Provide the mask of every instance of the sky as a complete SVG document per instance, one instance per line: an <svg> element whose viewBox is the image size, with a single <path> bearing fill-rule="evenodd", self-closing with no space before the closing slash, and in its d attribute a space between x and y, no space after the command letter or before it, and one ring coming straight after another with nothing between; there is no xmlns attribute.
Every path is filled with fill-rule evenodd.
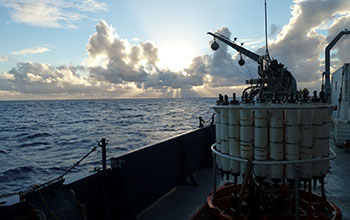
<svg viewBox="0 0 350 220"><path fill-rule="evenodd" d="M257 77L257 64L243 55L247 65L242 67L238 65L239 54L231 48L221 44L219 50L214 52L210 49L211 37L205 33L209 31L218 32L232 39L237 37L237 43L244 43L244 47L257 53L263 55L265 50L264 0L221 0L215 1L201 0L183 1L152 0L144 1L111 0L107 1L97 0L0 0L0 100L127 98L194 97L216 97L220 93L224 94L241 93L246 86L244 80ZM350 0L267 0L268 22L268 38L270 55L285 65L298 81L298 89L320 90L321 75L324 70L324 48L341 31L350 27ZM332 50L331 72L350 62L350 36L344 36Z"/></svg>

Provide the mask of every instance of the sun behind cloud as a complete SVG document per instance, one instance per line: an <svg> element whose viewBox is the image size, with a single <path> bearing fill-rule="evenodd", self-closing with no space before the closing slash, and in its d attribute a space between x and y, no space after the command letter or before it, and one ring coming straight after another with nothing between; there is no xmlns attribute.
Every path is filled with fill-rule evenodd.
<svg viewBox="0 0 350 220"><path fill-rule="evenodd" d="M177 41L175 42L171 41L163 44L161 42L159 45L159 66L163 68L168 68L173 71L180 71L188 67L191 63L193 58L197 56L195 49L193 48L189 42L184 42L186 41L181 42Z"/></svg>
<svg viewBox="0 0 350 220"><path fill-rule="evenodd" d="M82 65L72 64L67 60L55 65L50 61L45 62L46 57L54 54L62 47L32 47L33 43L29 44L23 44L22 50L9 50L0 54L0 61L3 66L8 65L0 75L0 99L43 99L66 98L119 98L207 96L215 96L220 93L224 94L241 93L246 79L257 77L257 66L255 62L243 56L247 64L243 67L238 65L239 55L232 56L237 52L223 44L217 52L210 51L199 54L202 47L211 48L204 42L200 48L195 48L190 38L206 38L208 43L211 39L203 32L185 31L184 22L164 25L169 28L165 31L163 26L151 25L167 34L163 35L155 31L156 37L151 35L146 37L139 33L128 34L130 30L121 21L114 25L120 28L120 32L110 24L103 20L98 20L95 25L95 31L85 32L81 42L85 42L87 53L84 57L78 57L78 63L83 59ZM272 56L285 65L297 79L300 88L319 89L321 74L324 68L323 58L319 55L324 52L325 45L338 33L345 28L349 28L350 14L350 7L348 0L328 0L320 1L307 0L293 2L292 17L287 24L281 26L276 32L272 31L277 38L269 41L269 48ZM344 38L335 47L331 63L334 70L344 63L349 62L349 38ZM23 23L29 26L69 28L64 32L71 33L84 32L79 30L67 30L80 23L78 21L54 19L50 24L45 26L35 23L12 19L16 23ZM68 8L63 8L51 1L40 1L40 6L46 6L63 12L73 8L75 13L85 15L86 10L91 7L78 7L70 4ZM7 0L13 4L5 6L16 9L10 12L11 17L36 3L28 0L24 1ZM243 38L244 46L252 50L251 44L257 45L256 54L264 54L265 48L260 46L259 39L253 39L248 40ZM237 36L236 29L232 34L228 27L223 26L215 31L228 37ZM221 21L209 29L213 30L223 23ZM100 1L83 1L93 5ZM68 56L73 48L64 51ZM40 42L33 45L48 45ZM29 58L38 60L21 61ZM105 11L100 6L99 11ZM35 17L29 10L29 15ZM80 50L85 50L82 44ZM69 3L67 0L59 1ZM8 23L9 27L14 24Z"/></svg>

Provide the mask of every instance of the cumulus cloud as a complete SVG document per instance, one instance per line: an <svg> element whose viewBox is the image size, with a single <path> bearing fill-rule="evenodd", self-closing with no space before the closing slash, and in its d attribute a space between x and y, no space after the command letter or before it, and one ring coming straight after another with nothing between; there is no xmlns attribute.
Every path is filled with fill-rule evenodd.
<svg viewBox="0 0 350 220"><path fill-rule="evenodd" d="M0 62L4 62L9 61L9 58L5 56L0 55Z"/></svg>
<svg viewBox="0 0 350 220"><path fill-rule="evenodd" d="M47 52L49 51L49 49L45 47L36 47L34 48L29 48L18 51L11 52L13 53L11 54L18 55L33 54L35 54Z"/></svg>
<svg viewBox="0 0 350 220"><path fill-rule="evenodd" d="M20 92L18 93L39 94L45 94L58 93L62 94L69 93L74 93L83 92L91 87L92 85L87 79L79 76L77 72L80 67L68 66L53 67L52 65L46 64L27 62L17 63L16 67L12 68L11 70L0 75L0 86L2 90Z"/></svg>
<svg viewBox="0 0 350 220"><path fill-rule="evenodd" d="M15 80L15 75L11 74L7 72L4 72L0 77L1 78L5 80Z"/></svg>
<svg viewBox="0 0 350 220"><path fill-rule="evenodd" d="M195 58L191 66L187 69L183 71L177 72L167 69L160 69L157 64L159 60L157 46L152 42L147 41L134 44L130 43L127 39L120 38L113 27L102 20L96 24L96 32L91 35L88 41L86 49L89 57L84 61L85 67L63 66L57 67L47 64L24 62L18 63L16 67L0 75L0 85L2 92L16 92L22 94L60 94L63 96L70 94L98 94L103 97L120 97L124 95L141 96L168 96L172 97L175 93L179 96L188 95L194 96L196 92L191 87L200 86L210 82L206 77L210 72L207 66L200 67L200 65L209 65L212 56L206 55ZM18 51L17 54L29 53L29 50ZM86 77L81 77L79 72L85 72ZM141 93L150 94L152 95L140 95Z"/></svg>
<svg viewBox="0 0 350 220"><path fill-rule="evenodd" d="M42 0L38 1L26 0L21 1L13 0L5 0L0 1L0 5L10 8L10 14L13 21L19 23L23 23L34 26L38 26L58 28L76 28L75 23L88 17L82 13L86 11L93 12L101 10L107 10L107 4L95 1L96 0L75 0L71 1L65 0L57 0L53 1L49 0Z"/></svg>
<svg viewBox="0 0 350 220"><path fill-rule="evenodd" d="M190 89L194 86L203 85L203 72L187 71L177 72L166 69L159 68L157 64L159 60L158 53L158 49L154 43L149 41L133 44L126 39L120 38L113 27L108 25L105 21L101 20L96 26L96 32L90 36L87 47L89 58L85 61L89 67L90 76L98 81L102 81L118 85L128 83L134 83L140 89L168 90L169 89Z"/></svg>
<svg viewBox="0 0 350 220"><path fill-rule="evenodd" d="M101 20L96 26L96 32L90 36L87 46L89 57L85 62L89 67L90 76L96 80L111 83L117 85L128 83L134 83L138 89L150 90L149 89L163 92L179 89L181 94L195 94L193 88L202 86L211 87L230 86L242 84L246 76L245 74L240 74L238 68L237 63L232 59L232 55L228 51L228 46L220 42L220 51L210 55L206 54L194 58L189 66L181 71L176 72L165 68L160 68L157 64L159 60L157 46L152 42L142 42L137 44L133 44L126 39L120 38L113 27L109 26L105 21ZM231 33L227 27L220 27L217 32L230 38Z"/></svg>

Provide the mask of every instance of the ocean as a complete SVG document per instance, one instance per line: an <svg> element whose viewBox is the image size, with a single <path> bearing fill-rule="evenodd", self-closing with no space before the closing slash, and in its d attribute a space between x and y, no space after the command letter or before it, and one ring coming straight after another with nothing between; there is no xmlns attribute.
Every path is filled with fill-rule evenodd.
<svg viewBox="0 0 350 220"><path fill-rule="evenodd" d="M56 178L62 174L86 154L103 138L108 139L107 152L107 158L120 155L135 149L158 142L171 137L197 128L199 124L199 117L208 120L214 112L211 106L215 104L215 98L178 98L174 99L123 99L101 100L64 100L42 101L0 101L0 195L20 191L37 184ZM88 174L101 167L101 148L94 152L77 167L70 172L66 177L71 178Z"/></svg>

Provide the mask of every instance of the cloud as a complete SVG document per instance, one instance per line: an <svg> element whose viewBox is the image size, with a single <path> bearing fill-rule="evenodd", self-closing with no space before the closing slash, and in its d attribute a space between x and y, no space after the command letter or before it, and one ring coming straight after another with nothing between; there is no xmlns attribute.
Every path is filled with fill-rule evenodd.
<svg viewBox="0 0 350 220"><path fill-rule="evenodd" d="M112 98L119 97L165 97L196 96L200 95L215 96L219 93L229 93L242 91L246 79L257 77L257 64L242 54L242 56L246 63L242 68L237 63L240 58L240 54L219 41L220 49L214 52L203 54L193 58L191 64L179 72L159 66L159 49L156 42L125 39L118 35L117 30L101 19L95 26L96 31L89 38L86 46L87 57L83 62L83 67L71 66L67 65L56 67L46 64L26 62L18 63L16 67L0 75L0 95L12 94L14 96L30 94L35 94L35 96L68 97ZM329 0L322 1L308 0L306 1L295 1L292 10L292 17L288 24L280 28L272 26L271 31L277 34L276 38L270 40L269 50L271 55L287 66L297 80L299 88L320 89L320 78L324 68L323 56L325 46L344 28L350 29L350 4L344 0L333 1ZM333 51L332 60L333 70L349 60L350 42L349 36L345 36L337 44ZM220 34L230 37L232 32L225 26L216 29ZM255 52L259 54L265 54L265 48L261 47ZM328 36L323 35L328 30Z"/></svg>
<svg viewBox="0 0 350 220"><path fill-rule="evenodd" d="M18 51L12 52L12 54L17 55L33 54L35 54L47 52L49 51L49 49L45 47L34 47L36 48L31 48L25 49Z"/></svg>
<svg viewBox="0 0 350 220"><path fill-rule="evenodd" d="M72 95L89 95L101 97L119 97L128 96L137 97L144 96L148 97L153 96L177 97L190 96L198 96L197 90L204 92L204 88L221 87L230 87L234 85L241 85L247 76L239 72L237 62L237 56L233 59L226 45L219 42L220 50L212 54L204 54L193 59L191 65L181 71L174 71L158 66L159 59L157 46L152 42L131 42L120 37L112 26L102 20L96 24L96 32L90 36L86 47L88 56L84 61L85 68L70 66L55 67L48 64L26 62L18 63L16 67L0 75L0 86L2 90L18 94L24 94L47 95L51 96L59 94L63 96ZM227 27L221 27L216 31L229 37L231 33ZM82 77L78 74L82 71L89 77Z"/></svg>
<svg viewBox="0 0 350 220"><path fill-rule="evenodd" d="M88 57L84 62L89 68L89 74L94 80L112 84L118 86L125 84L132 83L141 91L149 91L151 90L164 93L171 91L184 95L195 94L194 87L223 87L240 85L246 81L248 69L256 69L255 64L251 62L246 62L251 66L240 69L237 63L238 58L233 59L231 54L228 51L228 46L218 41L220 50L210 55L206 54L193 58L192 63L186 68L180 71L175 71L165 68L160 68L158 64L159 59L157 46L152 42L148 41L144 42L131 42L127 39L123 39L117 34L115 29L102 20L96 26L96 32L90 36L87 46ZM221 27L216 31L230 38L231 33L227 27Z"/></svg>
<svg viewBox="0 0 350 220"><path fill-rule="evenodd" d="M5 56L0 55L0 62L4 62L9 61L9 58Z"/></svg>
<svg viewBox="0 0 350 220"><path fill-rule="evenodd" d="M73 1L63 0L57 0L53 1L49 0L42 0L38 1L26 0L21 1L13 0L5 0L0 2L1 5L10 8L10 14L13 21L17 23L22 23L34 26L50 27L55 28L76 28L75 23L83 19L87 19L87 16L81 12L94 12L102 10L107 10L107 4L98 2L94 0L77 0Z"/></svg>
<svg viewBox="0 0 350 220"><path fill-rule="evenodd" d="M191 71L179 72L172 71L168 69L161 69L157 64L159 60L158 49L154 43L149 41L133 44L126 39L120 38L113 27L108 25L105 21L101 20L96 26L96 32L90 36L89 41L87 45L87 49L89 57L85 62L89 67L90 76L96 80L119 85L127 83L134 83L138 89L152 89L157 90L180 89L191 89L192 86L203 84L203 77L202 73L195 72Z"/></svg>
<svg viewBox="0 0 350 220"><path fill-rule="evenodd" d="M11 74L7 72L4 72L1 76L0 74L0 78L1 78L5 80L15 80L15 75Z"/></svg>
<svg viewBox="0 0 350 220"><path fill-rule="evenodd" d="M11 69L11 70L0 75L0 86L2 90L11 91L27 94L44 94L61 93L59 94L84 92L92 86L88 79L80 77L77 73L77 70L82 67L65 66L61 66L56 68L48 64L44 64L28 62L22 62L15 65L17 66Z"/></svg>
<svg viewBox="0 0 350 220"><path fill-rule="evenodd" d="M76 7L78 10L83 11L93 12L100 11L106 11L108 7L108 5L107 4L102 2L98 2L94 0L80 0L80 1L73 2L75 1L70 1L71 7Z"/></svg>
<svg viewBox="0 0 350 220"><path fill-rule="evenodd" d="M196 93L192 87L197 86L202 86L209 81L203 78L210 72L198 66L204 63L208 64L210 57L206 56L196 58L191 66L186 70L178 72L167 69L159 68L157 64L159 60L157 47L154 43L149 41L131 44L127 39L120 38L113 27L102 20L96 24L96 32L91 35L89 39L86 47L88 54L88 58L84 61L85 67L65 66L55 67L49 64L26 62L19 63L12 69L4 73L0 74L0 87L3 94L18 94L22 95L31 94L37 97L46 95L49 97L60 95L62 97L70 96L111 97L131 97L172 96L195 95ZM30 50L23 50L16 53L28 53ZM82 77L82 72L88 77Z"/></svg>

